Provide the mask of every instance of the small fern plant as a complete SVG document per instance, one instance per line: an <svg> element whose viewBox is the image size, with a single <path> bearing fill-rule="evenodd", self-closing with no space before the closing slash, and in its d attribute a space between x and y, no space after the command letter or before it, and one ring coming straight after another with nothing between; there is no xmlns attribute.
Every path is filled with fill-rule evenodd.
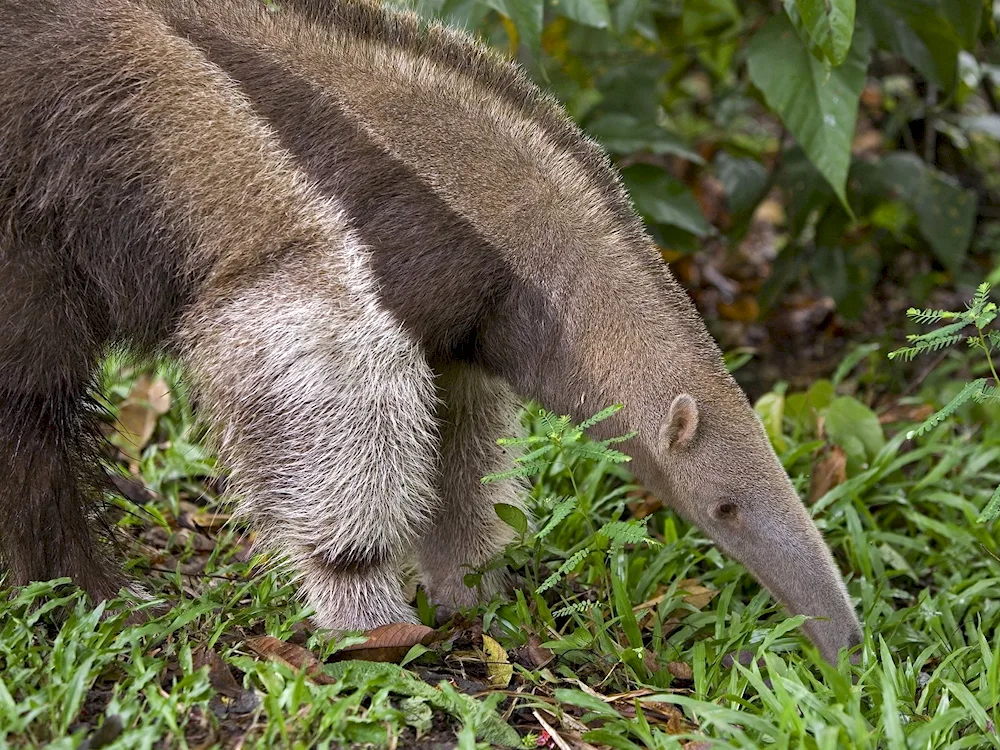
<svg viewBox="0 0 1000 750"><path fill-rule="evenodd" d="M911 438L925 434L943 422L967 402L1000 402L1000 381L992 356L994 349L1000 345L1000 330L987 330L997 317L998 307L990 298L990 284L985 282L978 287L972 300L964 311L952 311L909 308L906 316L919 324L928 325L939 323L946 324L927 333L907 336L909 345L889 353L888 358L909 361L922 354L932 353L965 341L970 349L982 350L992 376L978 378L966 384L952 400L925 420L920 426L907 435ZM980 524L995 519L1000 513L1000 487L998 487L977 520Z"/></svg>
<svg viewBox="0 0 1000 750"><path fill-rule="evenodd" d="M581 487L576 474L577 467L604 461L614 464L624 464L632 459L612 446L634 437L634 432L600 441L591 440L584 431L616 414L623 405L614 405L604 409L577 425L567 416L558 416L544 410L538 411L536 435L498 440L498 444L522 449L524 453L514 459L510 469L483 477L481 481L487 483L541 475L553 468L567 479L573 493L566 497L547 497L541 503L550 513L539 529L532 532L527 515L518 507L503 503L494 506L499 517L520 535L515 545L520 551L534 551L537 570L543 543L571 516L576 515L589 527L586 538L577 542L554 571L536 587L536 593L540 594L554 587L594 552L619 550L626 546L643 543L655 544L647 535L645 522L615 520L609 521L598 527L592 521L586 499L588 495ZM519 560L516 554L508 562L516 566L528 562L527 557ZM467 575L467 584L475 585L476 577Z"/></svg>

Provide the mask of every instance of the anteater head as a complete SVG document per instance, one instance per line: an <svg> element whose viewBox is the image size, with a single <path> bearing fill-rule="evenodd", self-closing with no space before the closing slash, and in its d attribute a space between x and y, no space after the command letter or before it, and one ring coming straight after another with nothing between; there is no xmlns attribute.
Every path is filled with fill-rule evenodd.
<svg viewBox="0 0 1000 750"><path fill-rule="evenodd" d="M650 464L646 468L650 481L680 514L692 521L731 556L740 561L791 613L810 616L803 628L827 660L836 663L839 650L861 644L861 628L839 572L829 550L775 454L761 424L734 381L725 373L716 371L704 378L691 378L685 389L668 399Z"/></svg>

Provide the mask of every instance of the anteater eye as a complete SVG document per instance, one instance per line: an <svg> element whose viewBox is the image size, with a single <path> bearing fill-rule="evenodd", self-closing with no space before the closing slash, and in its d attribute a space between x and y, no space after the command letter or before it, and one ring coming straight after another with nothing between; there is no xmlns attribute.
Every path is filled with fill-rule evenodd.
<svg viewBox="0 0 1000 750"><path fill-rule="evenodd" d="M738 507L733 501L722 501L716 506L714 515L721 520L728 520L736 517L738 511Z"/></svg>

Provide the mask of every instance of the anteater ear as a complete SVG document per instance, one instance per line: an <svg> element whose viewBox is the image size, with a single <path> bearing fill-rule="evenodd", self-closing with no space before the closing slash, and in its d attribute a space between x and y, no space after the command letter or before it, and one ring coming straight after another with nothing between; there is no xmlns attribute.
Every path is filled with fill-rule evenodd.
<svg viewBox="0 0 1000 750"><path fill-rule="evenodd" d="M660 441L664 450L685 449L691 444L696 434L698 426L698 408L694 399L690 394L682 393L674 398L665 421L660 429Z"/></svg>

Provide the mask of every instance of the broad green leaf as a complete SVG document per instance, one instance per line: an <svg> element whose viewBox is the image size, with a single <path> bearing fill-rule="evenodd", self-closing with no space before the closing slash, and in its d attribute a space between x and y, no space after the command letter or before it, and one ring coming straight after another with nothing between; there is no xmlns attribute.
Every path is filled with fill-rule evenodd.
<svg viewBox="0 0 1000 750"><path fill-rule="evenodd" d="M811 407L816 410L821 410L826 408L831 404L835 397L836 391L834 384L828 380L822 379L814 382L807 391L808 402Z"/></svg>
<svg viewBox="0 0 1000 750"><path fill-rule="evenodd" d="M689 42L702 38L711 37L716 39L720 36L730 32L738 31L738 25L742 19L742 15L733 0L683 0L682 27L684 39Z"/></svg>
<svg viewBox="0 0 1000 750"><path fill-rule="evenodd" d="M768 105L795 136L810 159L833 188L842 204L846 206L846 183L851 157L851 144L856 122L859 98L864 84L868 58L868 37L864 34L856 34L850 51L842 65L831 70L813 56L795 31L786 15L773 16L751 40L748 51L748 63L751 80L763 94Z"/></svg>
<svg viewBox="0 0 1000 750"><path fill-rule="evenodd" d="M767 184L767 171L763 165L754 159L733 157L725 152L720 152L714 162L714 171L725 187L728 210L735 216L744 216L752 212L762 197Z"/></svg>
<svg viewBox="0 0 1000 750"><path fill-rule="evenodd" d="M531 50L536 50L540 47L543 22L543 16L544 0L485 0L487 5L508 18L513 22L520 36L520 41Z"/></svg>
<svg viewBox="0 0 1000 750"><path fill-rule="evenodd" d="M859 15L864 17L866 27L872 30L876 44L882 48L898 54L933 83L947 91L953 90L957 77L958 53L963 47L963 39L949 18L943 13L941 0L880 0L876 2L863 3L859 8ZM956 0L974 5L976 0Z"/></svg>
<svg viewBox="0 0 1000 750"><path fill-rule="evenodd" d="M760 419L771 442L780 453L785 445L785 440L782 434L785 399L783 394L772 391L760 397L754 405L754 409Z"/></svg>
<svg viewBox="0 0 1000 750"><path fill-rule="evenodd" d="M855 0L795 0L795 4L804 27L812 40L823 52L832 65L839 66L844 62L850 49L855 25Z"/></svg>
<svg viewBox="0 0 1000 750"><path fill-rule="evenodd" d="M801 430L810 435L816 434L818 427L818 417L829 405L835 396L835 387L830 380L821 379L814 382L807 392L792 394L786 397L784 415L795 424Z"/></svg>
<svg viewBox="0 0 1000 750"><path fill-rule="evenodd" d="M699 237L707 236L713 228L704 218L694 198L684 185L675 179L662 169L649 165L642 164L629 167L623 170L622 176L638 211L649 221L678 227Z"/></svg>
<svg viewBox="0 0 1000 750"><path fill-rule="evenodd" d="M672 67L671 63L658 61L654 58L625 56L618 63L596 69L594 83L603 96L600 104L602 113L624 113L636 118L640 122L656 122L662 107L662 99L666 91L666 78Z"/></svg>
<svg viewBox="0 0 1000 750"><path fill-rule="evenodd" d="M837 304L838 312L849 318L858 318L869 304L868 296L875 283L884 264L878 247L866 242L844 246L843 238L850 219L843 210L835 206L826 212L816 228L816 251L809 256L808 265L814 280Z"/></svg>
<svg viewBox="0 0 1000 750"><path fill-rule="evenodd" d="M650 4L650 0L621 0L614 5L613 10L616 30L620 33L630 32L647 11Z"/></svg>
<svg viewBox="0 0 1000 750"><path fill-rule="evenodd" d="M555 699L561 704L576 706L585 710L611 719L620 718L620 714L609 704L590 694L575 689L557 688L554 692Z"/></svg>
<svg viewBox="0 0 1000 750"><path fill-rule="evenodd" d="M973 50L978 39L983 18L985 12L992 12L992 0L941 0L941 7L943 15L947 18L961 39L964 49Z"/></svg>
<svg viewBox="0 0 1000 750"><path fill-rule="evenodd" d="M918 226L922 235L926 238L936 256L953 272L957 271L965 257L971 241L977 214L977 199L974 191L961 188L953 178L935 170L927 170L922 188L913 207L917 215Z"/></svg>
<svg viewBox="0 0 1000 750"><path fill-rule="evenodd" d="M832 442L843 448L850 461L859 464L865 464L873 458L885 444L885 437L877 416L871 409L853 397L844 396L834 399L826 410L824 425L827 435Z"/></svg>
<svg viewBox="0 0 1000 750"><path fill-rule="evenodd" d="M444 0L433 15L445 21L448 25L461 29L474 28L481 23L485 15L489 14L489 6L479 0Z"/></svg>
<svg viewBox="0 0 1000 750"><path fill-rule="evenodd" d="M504 503L497 503L493 505L498 516L503 522L522 535L527 532L529 524L528 519L524 511L516 506Z"/></svg>
<svg viewBox="0 0 1000 750"><path fill-rule="evenodd" d="M611 153L626 155L642 151L657 154L672 154L699 164L705 163L702 157L680 138L652 122L643 122L631 115L624 113L613 113L596 118L585 127L588 133L597 140Z"/></svg>
<svg viewBox="0 0 1000 750"><path fill-rule="evenodd" d="M555 12L578 23L596 28L607 28L610 24L610 14L607 0L551 0L551 6Z"/></svg>
<svg viewBox="0 0 1000 750"><path fill-rule="evenodd" d="M859 176L870 181L871 186L882 190L886 197L903 201L914 212L920 234L925 238L937 258L953 273L958 271L966 256L973 234L978 209L975 191L962 189L952 178L927 166L921 159L910 153L896 152L873 164L859 165Z"/></svg>

